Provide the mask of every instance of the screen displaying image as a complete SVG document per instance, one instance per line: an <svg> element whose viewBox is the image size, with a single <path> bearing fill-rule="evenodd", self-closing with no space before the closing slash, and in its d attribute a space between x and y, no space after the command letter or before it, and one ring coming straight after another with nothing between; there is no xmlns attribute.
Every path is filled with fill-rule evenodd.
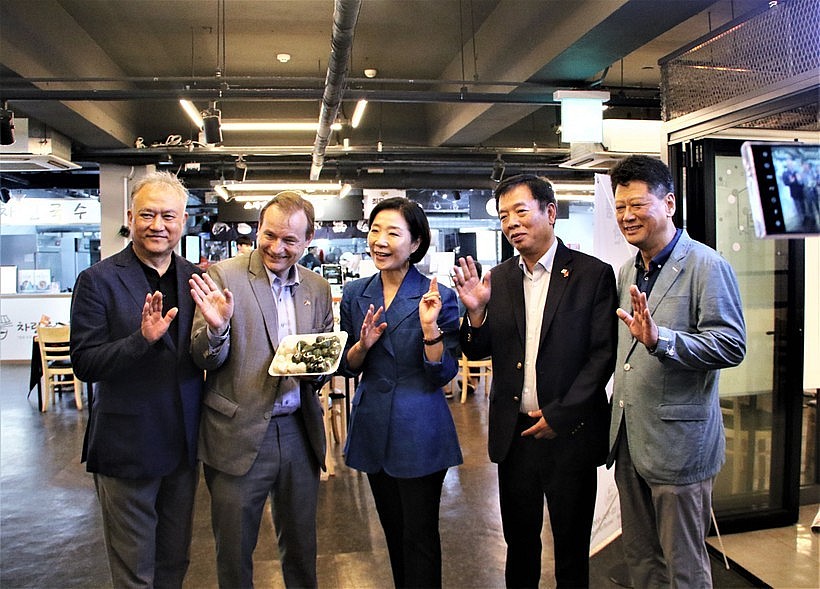
<svg viewBox="0 0 820 589"><path fill-rule="evenodd" d="M755 229L757 237L796 237L820 234L820 207L818 203L820 192L820 145L799 143L768 143L746 142L741 148Z"/></svg>

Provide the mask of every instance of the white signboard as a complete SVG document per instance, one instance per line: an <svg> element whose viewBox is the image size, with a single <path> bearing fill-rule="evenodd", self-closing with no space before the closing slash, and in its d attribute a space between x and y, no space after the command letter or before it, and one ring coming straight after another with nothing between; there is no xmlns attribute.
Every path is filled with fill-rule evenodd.
<svg viewBox="0 0 820 589"><path fill-rule="evenodd" d="M595 174L595 217L593 243L593 255L613 266L616 274L625 261L636 255L637 249L626 242L618 227L615 215L613 194L609 175L604 174ZM614 480L614 468L608 471L604 465L598 468L598 485L591 541L591 554L595 554L618 536L621 530L620 513L617 490ZM612 378L607 386L607 394L611 398L612 390Z"/></svg>
<svg viewBox="0 0 820 589"><path fill-rule="evenodd" d="M69 323L71 294L48 294L44 295L23 295L3 296L0 300L0 360L31 360L32 344L37 325L42 315L46 315L50 318L52 323Z"/></svg>
<svg viewBox="0 0 820 589"><path fill-rule="evenodd" d="M99 200L86 198L78 199L13 198L7 203L0 203L0 224L7 225L29 226L34 225L73 225L100 224L101 220L100 205Z"/></svg>

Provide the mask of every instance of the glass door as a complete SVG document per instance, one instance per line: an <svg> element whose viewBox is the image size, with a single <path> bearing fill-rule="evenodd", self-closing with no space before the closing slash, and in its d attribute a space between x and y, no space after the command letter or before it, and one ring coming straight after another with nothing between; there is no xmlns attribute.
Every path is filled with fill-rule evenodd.
<svg viewBox="0 0 820 589"><path fill-rule="evenodd" d="M755 238L740 151L740 141L701 140L671 147L676 154L669 161L687 163L677 167L678 186L685 186L683 213L690 236L713 247L732 264L738 279L747 327L747 355L740 366L722 371L720 379L720 397L726 435L726 462L716 480L714 488L714 508L722 533L791 524L797 517L799 481L800 437L799 417L802 400L802 380L792 376L802 373L803 341L798 325L802 326L802 276L802 240L764 240Z"/></svg>

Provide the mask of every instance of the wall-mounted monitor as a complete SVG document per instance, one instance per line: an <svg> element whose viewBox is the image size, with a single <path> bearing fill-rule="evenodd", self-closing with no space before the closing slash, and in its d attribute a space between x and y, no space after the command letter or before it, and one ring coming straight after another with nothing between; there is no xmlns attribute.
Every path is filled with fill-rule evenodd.
<svg viewBox="0 0 820 589"><path fill-rule="evenodd" d="M740 148L746 176L751 209L756 235L762 238L787 238L820 235L820 152L820 143L798 143L744 142Z"/></svg>

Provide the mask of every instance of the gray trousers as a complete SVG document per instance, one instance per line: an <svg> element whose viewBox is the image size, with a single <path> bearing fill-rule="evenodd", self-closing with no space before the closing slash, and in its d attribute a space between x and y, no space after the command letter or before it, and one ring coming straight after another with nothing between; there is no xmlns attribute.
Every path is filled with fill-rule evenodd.
<svg viewBox="0 0 820 589"><path fill-rule="evenodd" d="M632 462L624 428L619 442L615 470L615 479L620 499L623 549L634 587L638 589L661 587L708 589L712 587L711 565L705 541L710 525L712 479L685 485L673 485L649 483L638 474Z"/></svg>
<svg viewBox="0 0 820 589"><path fill-rule="evenodd" d="M113 585L117 588L181 588L190 560L194 502L199 473L197 468L181 468L166 477L143 479L130 479L93 474L102 513L104 536Z"/></svg>
<svg viewBox="0 0 820 589"><path fill-rule="evenodd" d="M309 588L317 586L316 568L317 548L316 518L319 482L319 466L313 454L300 415L272 418L256 459L248 472L242 476L233 476L204 464L205 477L211 496L211 516L216 545L218 582L221 589L253 587L253 555L257 542L262 515L266 500L270 495L272 516L277 538L285 585L290 588Z"/></svg>

